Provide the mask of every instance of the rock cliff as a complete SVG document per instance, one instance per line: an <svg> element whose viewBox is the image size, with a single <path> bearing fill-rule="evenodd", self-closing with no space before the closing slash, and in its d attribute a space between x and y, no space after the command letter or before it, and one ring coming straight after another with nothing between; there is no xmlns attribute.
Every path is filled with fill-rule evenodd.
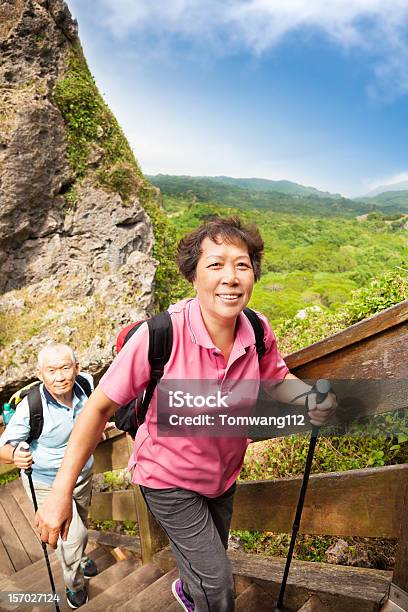
<svg viewBox="0 0 408 612"><path fill-rule="evenodd" d="M82 367L98 375L112 359L114 341L119 328L127 322L145 317L153 309L153 289L156 266L152 219L161 219L158 192L147 183L119 126L101 97L89 72L80 45L76 24L63 0L0 0L0 268L0 398L4 401L10 391L34 377L36 352L45 343L52 340L68 342L78 351Z"/></svg>

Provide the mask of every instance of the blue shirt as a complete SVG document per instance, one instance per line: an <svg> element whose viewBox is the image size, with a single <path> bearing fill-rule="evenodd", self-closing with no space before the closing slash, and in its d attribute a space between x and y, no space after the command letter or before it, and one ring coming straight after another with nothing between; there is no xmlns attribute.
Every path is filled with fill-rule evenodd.
<svg viewBox="0 0 408 612"><path fill-rule="evenodd" d="M51 486L61 464L74 425L87 399L86 394L77 382L75 383L73 393L73 402L72 409L60 403L52 397L42 383L40 389L43 407L44 423L42 432L39 438L31 442L30 449L33 456L32 470L33 480ZM18 405L15 413L0 438L0 447L8 443L16 447L19 443L28 439L30 430L28 399L24 398ZM77 481L80 482L91 474L93 463L93 456L91 456L86 463ZM81 376L87 377L93 388L93 380L91 376L81 372Z"/></svg>

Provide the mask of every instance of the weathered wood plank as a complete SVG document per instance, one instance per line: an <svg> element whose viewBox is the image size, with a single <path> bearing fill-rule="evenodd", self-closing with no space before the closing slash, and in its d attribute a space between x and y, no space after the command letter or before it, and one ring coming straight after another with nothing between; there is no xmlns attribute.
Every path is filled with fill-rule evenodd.
<svg viewBox="0 0 408 612"><path fill-rule="evenodd" d="M14 528L13 524L10 520L5 511L2 504L0 502L0 537L5 547L16 572L31 564L31 561L22 544Z"/></svg>
<svg viewBox="0 0 408 612"><path fill-rule="evenodd" d="M138 593L142 591L163 575L160 569L152 564L147 564L142 567L137 569L129 574L119 582L113 583L109 587L94 598L88 603L86 608L88 612L99 612L102 610L105 612L116 612L122 603L136 597ZM142 612L142 608L138 609ZM121 563L127 563L126 561Z"/></svg>
<svg viewBox="0 0 408 612"><path fill-rule="evenodd" d="M339 404L335 415L328 425L333 425L346 427L351 424L374 415L401 410L408 407L408 374L406 379L382 379L376 380L336 379L331 381ZM311 425L307 415L305 416L304 423L300 425L298 415L306 415L305 409L297 406L279 403L262 394L257 404L254 417L262 417L275 418L275 423L272 419L271 425L250 426L248 430L248 436L254 440L266 439L294 434L305 434L311 431ZM388 434L391 438L396 432L390 427ZM287 419L283 428L279 422L283 417ZM311 383L315 380L304 376L303 379Z"/></svg>
<svg viewBox="0 0 408 612"><path fill-rule="evenodd" d="M0 502L15 530L30 560L32 564L37 561L42 557L42 550L40 541L34 532L26 517L20 509L14 497L10 494L4 494L1 491Z"/></svg>
<svg viewBox="0 0 408 612"><path fill-rule="evenodd" d="M330 353L317 355L309 354L307 360L303 361L288 355L285 360L291 370L301 378L358 378L362 379L379 378L407 378L407 360L402 357L406 352L408 333L408 325L405 323L389 329L375 336L370 337Z"/></svg>
<svg viewBox="0 0 408 612"><path fill-rule="evenodd" d="M137 516L132 489L112 492L93 493L90 509L90 515L92 519L96 521L113 520L130 520L137 521Z"/></svg>
<svg viewBox="0 0 408 612"><path fill-rule="evenodd" d="M394 538L398 537L401 517L404 487L408 480L408 464L384 467L314 475L310 477L300 531L304 533L330 535ZM301 478L289 478L272 481L257 481L238 484L237 492L235 496L232 528L281 532L290 532L301 484ZM136 520L133 489L119 492L94 494L90 513L95 520ZM145 514L143 508L144 501L141 497L143 520L148 520L150 513Z"/></svg>
<svg viewBox="0 0 408 612"><path fill-rule="evenodd" d="M161 612L174 602L174 597L171 590L172 583L178 576L178 570L175 569L161 577L124 603L116 608L117 612L140 612L144 611L155 612Z"/></svg>
<svg viewBox="0 0 408 612"><path fill-rule="evenodd" d="M408 517L408 485L405 488L405 495L400 516L401 523L399 537L399 542L394 569L392 582L400 589L408 593Z"/></svg>
<svg viewBox="0 0 408 612"><path fill-rule="evenodd" d="M6 576L10 576L15 573L15 569L11 561L0 535L0 572Z"/></svg>
<svg viewBox="0 0 408 612"><path fill-rule="evenodd" d="M392 572L360 568L352 568L319 563L305 562L294 560L289 574L285 598L285 610L296 611L314 594L328 607L331 612L376 612L388 592ZM231 550L228 554L232 564L233 572L235 577L246 577L269 593L276 603L280 587L285 563L285 559L262 557L258 555L253 555Z"/></svg>
<svg viewBox="0 0 408 612"><path fill-rule="evenodd" d="M120 581L133 572L140 566L140 562L133 558L129 558L122 561L115 563L103 572L103 574L100 573L89 581L88 592L90 602L100 595L101 609L105 610L105 605L103 602L103 593L108 586L112 585L116 585L120 583Z"/></svg>
<svg viewBox="0 0 408 612"><path fill-rule="evenodd" d="M405 484L408 480L408 465L398 465L385 467L315 475L310 478L299 532L312 534L393 538L398 537ZM301 477L275 480L239 483L235 497L231 528L280 532L290 532L301 485Z"/></svg>
<svg viewBox="0 0 408 612"><path fill-rule="evenodd" d="M264 591L259 585L251 584L236 598L235 607L235 612L258 612L262 610L273 610L276 603L273 600L270 594Z"/></svg>
<svg viewBox="0 0 408 612"><path fill-rule="evenodd" d="M108 438L97 446L94 453L94 472L99 473L123 468L127 466L129 457L129 448L126 434L115 429L116 430L108 430L106 433Z"/></svg>
<svg viewBox="0 0 408 612"><path fill-rule="evenodd" d="M150 563L154 554L163 548L168 544L168 540L167 536L148 509L139 486L137 485L132 488L134 499L134 503L136 507L141 547L141 556L143 564Z"/></svg>
<svg viewBox="0 0 408 612"><path fill-rule="evenodd" d="M128 536L120 534L108 532L92 530L88 530L88 536L91 541L94 541L102 545L111 547L112 548L120 548L129 550L139 555L140 555L140 540L138 536Z"/></svg>
<svg viewBox="0 0 408 612"><path fill-rule="evenodd" d="M12 495L16 501L20 509L26 518L29 524L35 533L34 523L34 519L35 515L32 501L28 496L23 486L20 478L19 479L7 484L5 487L6 492Z"/></svg>
<svg viewBox="0 0 408 612"><path fill-rule="evenodd" d="M307 601L298 612L328 612L328 610L327 605L326 605L315 595L314 595L309 599Z"/></svg>
<svg viewBox="0 0 408 612"><path fill-rule="evenodd" d="M297 368L306 364L327 356L331 353L335 352L372 337L391 328L400 326L408 320L408 300L389 308L368 319L357 323L333 335L285 357L290 369ZM398 333L402 333L400 329Z"/></svg>

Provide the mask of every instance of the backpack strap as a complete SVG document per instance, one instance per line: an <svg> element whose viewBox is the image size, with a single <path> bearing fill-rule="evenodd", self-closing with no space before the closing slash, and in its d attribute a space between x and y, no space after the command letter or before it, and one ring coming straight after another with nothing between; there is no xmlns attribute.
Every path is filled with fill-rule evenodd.
<svg viewBox="0 0 408 612"><path fill-rule="evenodd" d="M151 368L151 378L145 391L142 402L138 401L137 418L139 424L143 423L151 400L155 389L163 375L165 365L168 361L171 353L173 340L173 330L171 318L168 311L164 311L146 321L149 329L149 348L148 357Z"/></svg>
<svg viewBox="0 0 408 612"><path fill-rule="evenodd" d="M89 380L80 374L78 374L76 378L76 381L87 396L88 397L88 399L92 392L91 384L90 384Z"/></svg>
<svg viewBox="0 0 408 612"><path fill-rule="evenodd" d="M30 425L30 434L26 441L29 444L35 439L40 437L43 427L44 421L42 399L40 391L40 386L39 384L32 387L27 394L27 398L29 407Z"/></svg>
<svg viewBox="0 0 408 612"><path fill-rule="evenodd" d="M260 361L266 351L264 340L264 336L265 332L262 324L256 312L249 308L245 308L243 312L246 316L251 324L255 335L256 350L258 355L258 360Z"/></svg>
<svg viewBox="0 0 408 612"><path fill-rule="evenodd" d="M124 339L123 344L123 345L127 343L129 340L139 328L145 321L139 321L131 326L130 328L127 332ZM147 319L146 322L150 320L151 319Z"/></svg>

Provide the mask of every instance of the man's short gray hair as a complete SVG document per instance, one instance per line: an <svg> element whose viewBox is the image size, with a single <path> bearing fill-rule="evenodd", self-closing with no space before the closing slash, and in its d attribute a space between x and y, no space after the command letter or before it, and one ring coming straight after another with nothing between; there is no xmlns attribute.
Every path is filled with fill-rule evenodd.
<svg viewBox="0 0 408 612"><path fill-rule="evenodd" d="M38 368L41 369L43 365L44 357L50 353L55 352L60 353L65 352L69 353L73 364L79 363L78 362L76 355L73 349L69 345L60 343L50 343L41 349L38 354Z"/></svg>

